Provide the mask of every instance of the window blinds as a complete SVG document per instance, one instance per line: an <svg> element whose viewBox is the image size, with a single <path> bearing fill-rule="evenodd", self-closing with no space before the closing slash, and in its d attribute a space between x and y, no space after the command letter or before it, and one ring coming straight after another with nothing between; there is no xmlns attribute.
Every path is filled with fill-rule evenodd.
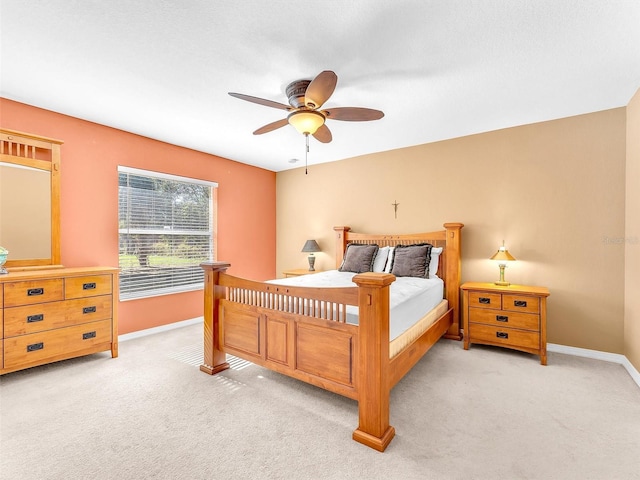
<svg viewBox="0 0 640 480"><path fill-rule="evenodd" d="M120 299L125 300L203 288L204 273L199 264L204 261L212 261L215 257L215 195L216 183L123 167L119 167L119 198L118 202L119 232Z"/></svg>

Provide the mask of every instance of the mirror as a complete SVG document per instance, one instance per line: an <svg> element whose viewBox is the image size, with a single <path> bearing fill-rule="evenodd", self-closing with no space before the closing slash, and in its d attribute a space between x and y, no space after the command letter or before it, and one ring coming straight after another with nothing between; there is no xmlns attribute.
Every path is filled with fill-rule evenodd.
<svg viewBox="0 0 640 480"><path fill-rule="evenodd" d="M60 149L61 141L55 140L15 131L3 129L0 132L0 245L8 250L9 254L5 266L8 270L32 267L44 267L60 264Z"/></svg>

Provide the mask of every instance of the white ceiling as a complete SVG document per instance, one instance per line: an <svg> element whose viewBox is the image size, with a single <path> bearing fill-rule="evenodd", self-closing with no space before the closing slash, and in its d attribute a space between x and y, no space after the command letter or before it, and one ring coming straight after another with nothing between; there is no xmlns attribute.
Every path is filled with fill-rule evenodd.
<svg viewBox="0 0 640 480"><path fill-rule="evenodd" d="M226 93L232 91L286 103L285 86L295 79L312 78L324 69L338 74L338 88L323 107L352 106L381 109L386 117L374 122L327 121L334 140L326 145L310 139L309 165L503 128L624 106L640 86L640 1L636 0L387 0L242 0L3 0L0 7L1 35L0 95L10 99L275 171L301 166L305 156L304 137L288 126L260 136L251 135L257 128L286 116L286 112L233 98Z"/></svg>

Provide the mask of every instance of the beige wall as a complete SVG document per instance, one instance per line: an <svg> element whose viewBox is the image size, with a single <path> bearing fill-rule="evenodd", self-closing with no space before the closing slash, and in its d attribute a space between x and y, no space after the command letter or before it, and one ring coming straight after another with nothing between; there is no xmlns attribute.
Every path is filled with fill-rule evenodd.
<svg viewBox="0 0 640 480"><path fill-rule="evenodd" d="M619 242L625 235L624 215L625 189L625 108L611 110L369 155L321 165L310 165L308 176L303 168L277 173L277 270L307 267L306 255L300 252L305 239L316 238L324 251L317 255L316 268L334 268L333 225L350 225L354 231L381 233L406 233L441 229L443 222L463 222L463 281L492 281L498 279L498 268L489 259L504 239L509 250L518 260L507 268L506 279L514 283L547 286L551 292L548 304L548 342L617 353L624 351L624 243ZM399 203L396 219L392 203Z"/></svg>
<svg viewBox="0 0 640 480"><path fill-rule="evenodd" d="M640 371L640 296L637 292L640 292L640 90L638 90L627 107L626 176L625 237L625 304L624 327L624 353L637 370Z"/></svg>

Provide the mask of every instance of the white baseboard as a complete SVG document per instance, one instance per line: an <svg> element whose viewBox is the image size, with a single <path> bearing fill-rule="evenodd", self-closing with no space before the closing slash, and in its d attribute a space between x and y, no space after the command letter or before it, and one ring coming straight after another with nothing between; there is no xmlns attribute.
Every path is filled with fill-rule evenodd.
<svg viewBox="0 0 640 480"><path fill-rule="evenodd" d="M119 335L117 340L120 342L142 337L171 330L188 326L204 322L203 321L203 317L198 317L186 320L151 328L133 332L127 334Z"/></svg>
<svg viewBox="0 0 640 480"><path fill-rule="evenodd" d="M621 364L628 372L637 385L640 387L640 374L631 363L626 356L619 354L605 352L562 345L549 343L547 346L547 351L589 358L616 363Z"/></svg>
<svg viewBox="0 0 640 480"><path fill-rule="evenodd" d="M628 372L637 385L640 387L640 374L631 363L624 355L574 347L549 343L547 346L547 351L589 358L621 364ZM197 317L195 318L130 333L121 335L118 338L120 342L175 329L197 324L203 322L203 317Z"/></svg>

